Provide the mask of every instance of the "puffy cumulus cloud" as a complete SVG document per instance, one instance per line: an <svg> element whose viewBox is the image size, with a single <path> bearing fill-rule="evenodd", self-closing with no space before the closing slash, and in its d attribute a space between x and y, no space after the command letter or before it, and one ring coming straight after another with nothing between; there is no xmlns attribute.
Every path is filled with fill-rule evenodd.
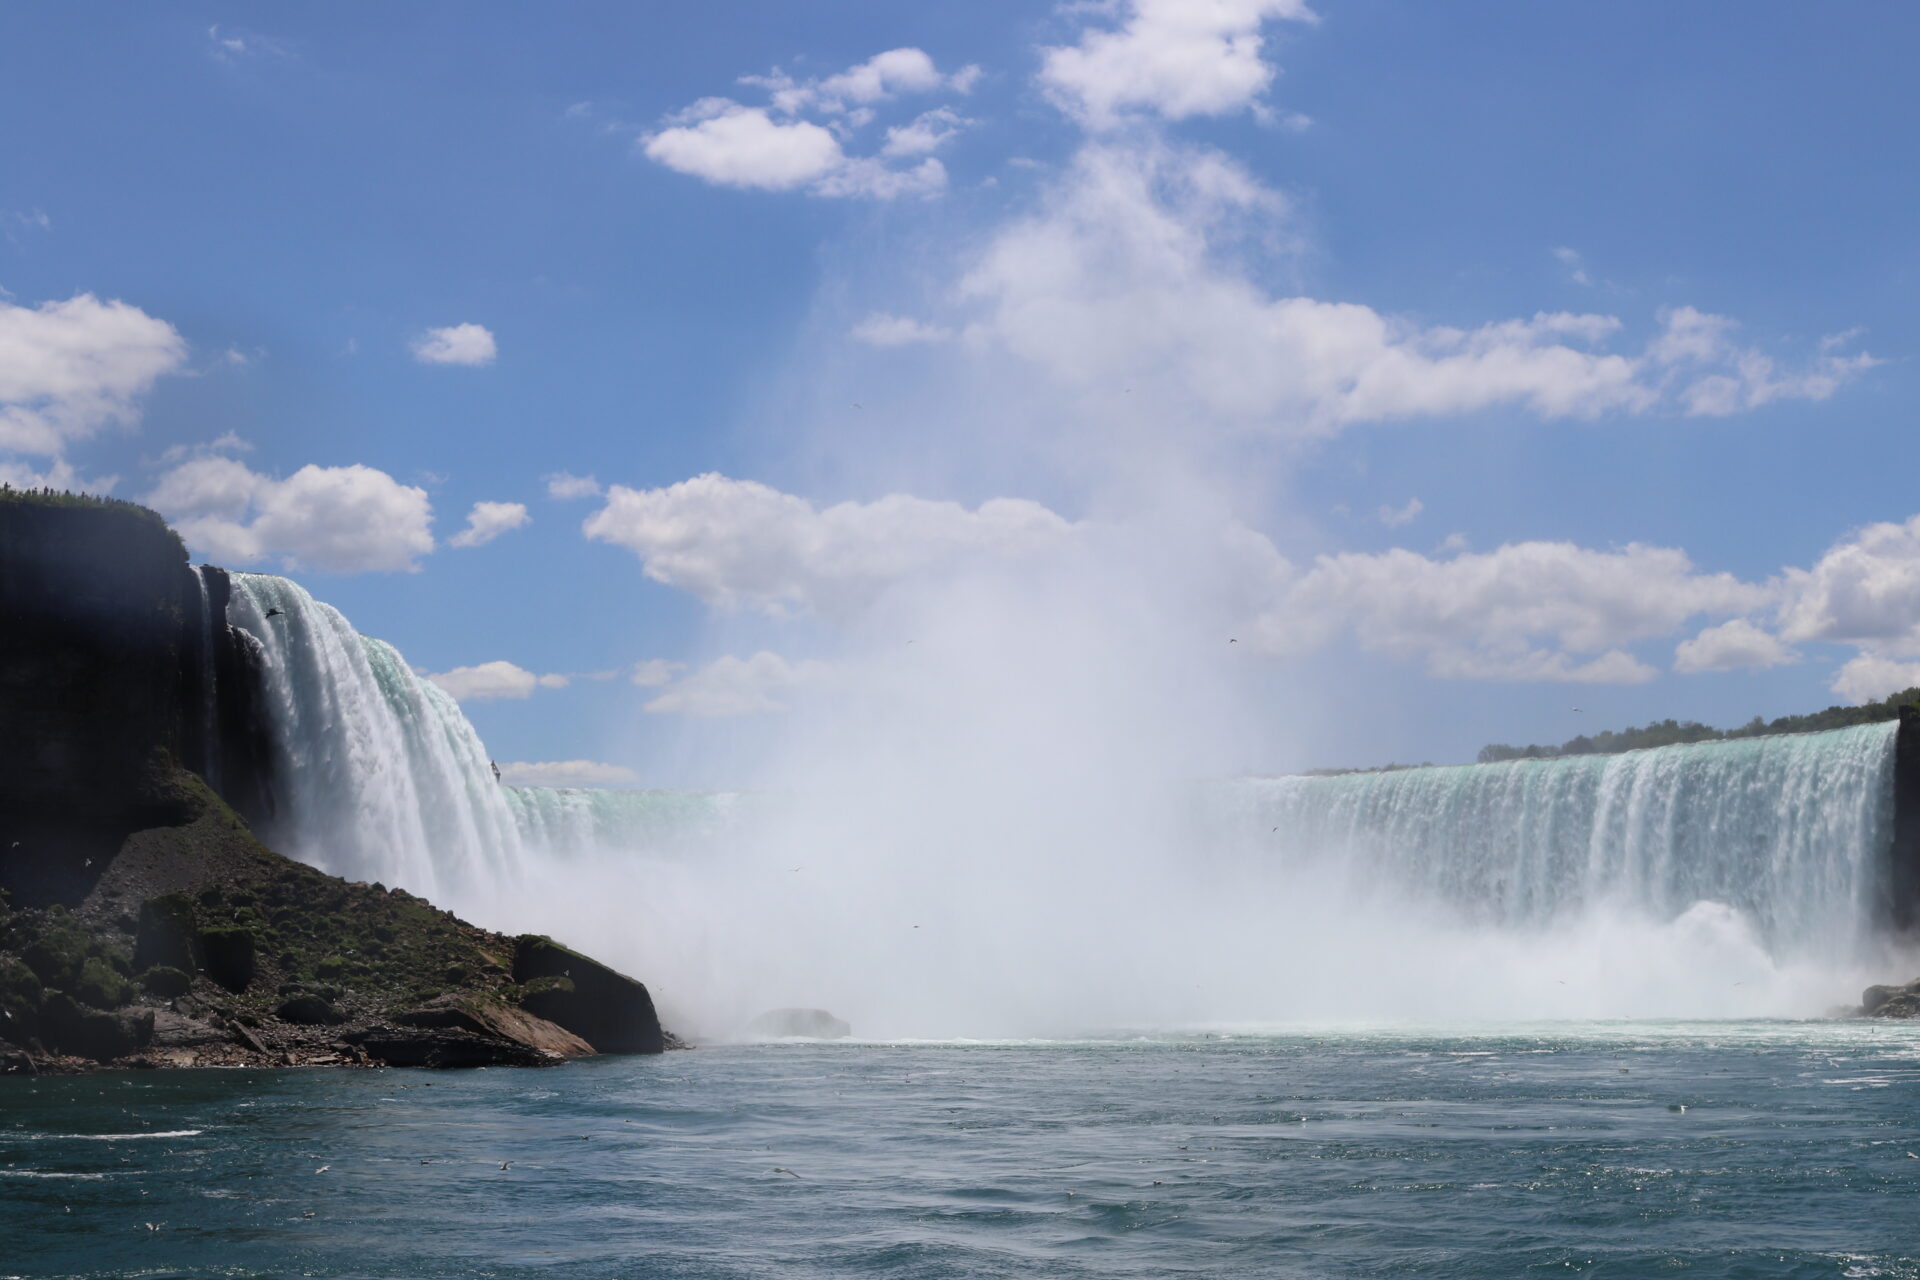
<svg viewBox="0 0 1920 1280"><path fill-rule="evenodd" d="M785 697L796 689L824 681L831 673L827 664L814 660L791 662L779 655L764 650L744 659L729 654L714 660L645 704L644 711L659 714L681 714L702 717L729 717L786 710Z"/></svg>
<svg viewBox="0 0 1920 1280"><path fill-rule="evenodd" d="M1383 553L1324 556L1289 585L1255 625L1255 641L1281 655L1313 651L1348 631L1363 649L1405 657L1424 657L1435 675L1481 679L1635 682L1651 678L1655 672L1623 650L1629 642L1670 634L1692 617L1748 614L1768 602L1769 590L1725 574L1700 573L1682 551L1633 544L1616 551L1598 551L1558 542L1527 542L1439 560L1400 548Z"/></svg>
<svg viewBox="0 0 1920 1280"><path fill-rule="evenodd" d="M718 185L778 191L791 190L818 181L848 163L839 141L831 131L806 120L775 121L764 108L746 106L726 99L708 99L676 117L682 122L644 138L641 148L649 158L669 168Z"/></svg>
<svg viewBox="0 0 1920 1280"><path fill-rule="evenodd" d="M581 788L613 788L637 786L641 780L640 775L626 767L607 763L584 760L545 762L502 762L499 766L503 783L514 786L572 789Z"/></svg>
<svg viewBox="0 0 1920 1280"><path fill-rule="evenodd" d="M1906 657L1920 656L1920 515L1901 523L1881 522L1866 526L1833 546L1809 569L1789 569L1782 575L1781 636L1789 642L1826 641L1858 644Z"/></svg>
<svg viewBox="0 0 1920 1280"><path fill-rule="evenodd" d="M480 501L475 503L468 516L466 528L449 539L449 545L459 548L470 548L485 545L504 533L524 526L531 521L525 504L506 502Z"/></svg>
<svg viewBox="0 0 1920 1280"><path fill-rule="evenodd" d="M948 185L945 167L930 154L970 123L948 108L935 108L889 130L876 155L850 155L845 144L874 121L877 106L903 95L937 91L968 92L979 72L976 67L945 75L923 50L903 48L886 51L837 75L802 81L781 72L743 78L742 83L767 91L768 106L751 105L726 97L707 97L666 118L660 128L639 138L638 149L656 163L718 185L772 191L804 190L816 196L891 199L939 194Z"/></svg>
<svg viewBox="0 0 1920 1280"><path fill-rule="evenodd" d="M305 466L284 480L254 472L237 458L208 456L189 460L162 474L143 500L169 518L189 543L214 559L233 564L251 564L275 558L289 568L342 573L416 570L417 558L433 551L431 504L424 489L401 484L386 473L360 464L338 467Z"/></svg>
<svg viewBox="0 0 1920 1280"><path fill-rule="evenodd" d="M604 491L598 481L592 476L578 476L562 471L545 476L546 490L549 498L560 500L572 500L598 496Z"/></svg>
<svg viewBox="0 0 1920 1280"><path fill-rule="evenodd" d="M445 673L426 673L425 677L460 702L528 698L539 688L565 688L571 681L563 674L536 674L507 661L499 660L471 666L457 667Z"/></svg>
<svg viewBox="0 0 1920 1280"><path fill-rule="evenodd" d="M0 449L32 456L58 457L70 443L88 437L107 425L130 425L138 419L138 401L162 375L180 370L187 358L187 344L173 326L127 303L83 293L63 301L49 301L29 308L0 299Z"/></svg>
<svg viewBox="0 0 1920 1280"><path fill-rule="evenodd" d="M641 559L647 576L723 607L749 606L775 615L798 611L841 617L859 609L895 582L957 571L985 557L1005 559L1040 554L1072 537L1076 527L1040 504L1020 499L994 499L970 510L958 504L895 494L865 503L845 502L823 508L760 483L710 473L657 490L612 486L605 506L583 524L588 537L625 547Z"/></svg>
<svg viewBox="0 0 1920 1280"><path fill-rule="evenodd" d="M1086 27L1075 45L1045 49L1039 80L1056 105L1090 128L1107 128L1137 111L1171 119L1232 114L1257 105L1275 77L1275 69L1263 59L1262 25L1272 20L1317 21L1303 0L1131 0L1118 27Z"/></svg>
<svg viewBox="0 0 1920 1280"><path fill-rule="evenodd" d="M1833 692L1857 705L1882 700L1893 694L1920 685L1920 663L1900 661L1864 652L1850 660L1839 669L1829 687Z"/></svg>
<svg viewBox="0 0 1920 1280"><path fill-rule="evenodd" d="M477 367L492 364L497 355L497 346L494 334L484 326L472 322L445 327L430 329L410 346L414 358L421 363Z"/></svg>
<svg viewBox="0 0 1920 1280"><path fill-rule="evenodd" d="M1732 322L1684 308L1667 314L1659 334L1640 352L1609 351L1624 324L1614 316L1549 311L1469 328L1414 324L1360 304L1271 295L1246 267L1246 245L1286 248L1287 203L1219 152L1146 137L1084 146L1033 214L1005 225L960 281L959 297L984 315L966 328L969 339L1002 347L1083 395L1111 402L1123 387L1164 417L1207 420L1222 429L1304 437L1329 435L1352 423L1453 415L1510 405L1546 418L1582 418L1674 408L1693 414L1721 401L1743 408L1785 397L1820 398L1872 361L1822 352L1810 374L1787 376L1727 336ZM1715 389L1727 378L1743 388L1731 401Z"/></svg>
<svg viewBox="0 0 1920 1280"><path fill-rule="evenodd" d="M1771 667L1796 662L1799 655L1775 636L1746 619L1737 618L1706 629L1677 646L1673 670L1685 673Z"/></svg>
<svg viewBox="0 0 1920 1280"><path fill-rule="evenodd" d="M954 331L943 326L934 325L912 318L880 312L870 314L850 331L852 337L869 345L885 348L942 343L950 340L955 336Z"/></svg>

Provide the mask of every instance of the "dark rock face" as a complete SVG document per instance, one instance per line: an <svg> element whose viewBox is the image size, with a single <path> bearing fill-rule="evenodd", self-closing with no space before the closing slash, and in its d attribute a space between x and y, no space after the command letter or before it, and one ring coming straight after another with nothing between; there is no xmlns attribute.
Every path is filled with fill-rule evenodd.
<svg viewBox="0 0 1920 1280"><path fill-rule="evenodd" d="M301 1026L338 1026L348 1021L346 1015L322 997L315 994L308 993L293 996L281 1002L274 1010L275 1016L284 1021Z"/></svg>
<svg viewBox="0 0 1920 1280"><path fill-rule="evenodd" d="M149 784L156 747L205 776L227 778L245 810L271 803L250 664L253 650L225 621L225 574L205 594L179 539L154 513L130 504L65 500L0 491L0 724L0 883L19 906L78 901L129 832L181 821ZM254 726L229 741L220 727ZM208 678L225 669L232 679ZM231 696L223 708L215 691Z"/></svg>
<svg viewBox="0 0 1920 1280"><path fill-rule="evenodd" d="M1862 997L1861 1013L1866 1016L1888 1018L1920 1018L1920 978L1901 986L1877 985L1867 988Z"/></svg>
<svg viewBox="0 0 1920 1280"><path fill-rule="evenodd" d="M646 986L545 937L526 935L516 940L512 972L515 983L535 984L521 999L521 1008L576 1034L601 1053L663 1053L667 1043Z"/></svg>

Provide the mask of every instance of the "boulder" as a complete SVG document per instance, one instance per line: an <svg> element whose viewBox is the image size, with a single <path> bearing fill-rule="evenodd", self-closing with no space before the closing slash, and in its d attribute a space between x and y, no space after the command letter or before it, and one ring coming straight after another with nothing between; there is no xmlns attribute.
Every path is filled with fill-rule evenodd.
<svg viewBox="0 0 1920 1280"><path fill-rule="evenodd" d="M284 1021L303 1026L336 1026L347 1022L347 1016L321 996L311 993L302 993L294 995L283 1001L275 1009L275 1016Z"/></svg>
<svg viewBox="0 0 1920 1280"><path fill-rule="evenodd" d="M801 1037L821 1039L845 1038L851 1034L850 1024L825 1010L813 1008L780 1008L764 1012L753 1019L747 1028L750 1034L762 1037Z"/></svg>
<svg viewBox="0 0 1920 1280"><path fill-rule="evenodd" d="M1866 1016L1888 1018L1920 1018L1920 978L1901 986L1879 985L1871 986L1863 992L1860 1012Z"/></svg>
<svg viewBox="0 0 1920 1280"><path fill-rule="evenodd" d="M403 1025L420 1028L465 1030L478 1035L499 1037L560 1058L591 1056L596 1051L590 1043L559 1025L524 1010L498 1002L456 997L445 997L397 1016L393 1020Z"/></svg>
<svg viewBox="0 0 1920 1280"><path fill-rule="evenodd" d="M599 1053L661 1053L667 1043L646 986L543 936L525 935L516 940L511 977L524 988L519 1004L524 1010L574 1033Z"/></svg>

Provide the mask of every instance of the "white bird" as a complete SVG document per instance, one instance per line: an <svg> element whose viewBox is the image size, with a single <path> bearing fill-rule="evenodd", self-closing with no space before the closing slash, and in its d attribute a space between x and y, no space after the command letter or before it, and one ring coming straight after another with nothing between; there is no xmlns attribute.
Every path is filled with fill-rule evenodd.
<svg viewBox="0 0 1920 1280"><path fill-rule="evenodd" d="M783 1167L777 1166L772 1169L773 1172L785 1173L798 1178L802 1177L790 1169Z"/></svg>
<svg viewBox="0 0 1920 1280"><path fill-rule="evenodd" d="M330 1164L321 1166L314 1171L317 1174L326 1172L330 1170L331 1166Z"/></svg>

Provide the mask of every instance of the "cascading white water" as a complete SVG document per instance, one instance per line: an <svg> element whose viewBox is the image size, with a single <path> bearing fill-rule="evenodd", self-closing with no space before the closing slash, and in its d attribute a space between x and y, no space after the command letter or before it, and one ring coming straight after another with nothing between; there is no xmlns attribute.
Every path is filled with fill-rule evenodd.
<svg viewBox="0 0 1920 1280"><path fill-rule="evenodd" d="M1352 877L1448 904L1471 919L1497 927L1534 927L1597 906L1627 909L1669 920L1701 902L1725 903L1749 919L1775 957L1832 960L1855 959L1873 932L1892 836L1895 725L1887 722L1822 733L1692 744L1609 755L1325 776L1238 780L1216 787L1215 806L1238 830L1235 844L1263 846L1276 867L1336 858Z"/></svg>
<svg viewBox="0 0 1920 1280"><path fill-rule="evenodd" d="M569 858L616 851L688 851L711 848L737 829L755 810L754 798L737 793L711 793L659 790L604 790L510 787L504 790L526 848Z"/></svg>
<svg viewBox="0 0 1920 1280"><path fill-rule="evenodd" d="M334 874L403 886L426 896L460 900L477 887L492 890L521 872L520 841L512 810L494 778L485 749L451 696L415 675L391 645L357 634L341 614L283 577L235 573L228 619L260 640L264 662L264 701L276 749L275 773L281 808L270 838L284 851Z"/></svg>
<svg viewBox="0 0 1920 1280"><path fill-rule="evenodd" d="M652 980L690 1028L721 1032L768 1003L815 1002L904 1034L996 1027L1051 1031L1082 1017L1165 1022L1336 1016L1817 1012L1874 972L1892 819L1894 725L1548 761L1204 783L1197 812L1154 822L1076 824L1079 808L984 797L929 825L922 799L842 787L832 795L581 791L499 786L479 738L448 694L418 677L389 645L356 634L341 615L284 578L235 574L229 620L260 641L264 707L278 758L275 845L331 872L405 887L496 928L548 928Z"/></svg>

